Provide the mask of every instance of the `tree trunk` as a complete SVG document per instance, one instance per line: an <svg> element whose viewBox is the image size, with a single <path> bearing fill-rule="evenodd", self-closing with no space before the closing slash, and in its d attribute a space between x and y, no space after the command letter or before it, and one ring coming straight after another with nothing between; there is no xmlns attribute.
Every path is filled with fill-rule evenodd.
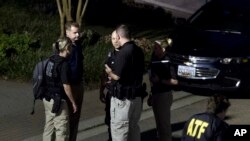
<svg viewBox="0 0 250 141"><path fill-rule="evenodd" d="M66 21L73 21L71 10L71 0L63 0L63 10L66 16Z"/></svg>
<svg viewBox="0 0 250 141"><path fill-rule="evenodd" d="M72 13L72 1L70 0L56 0L59 13L60 17L60 24L61 32L60 37L65 37L65 22L72 21L73 21L72 15L75 14L77 24L78 23L82 28L82 19L85 13L87 5L89 1L90 0L85 0L83 3L83 0L78 0L77 10L76 13Z"/></svg>
<svg viewBox="0 0 250 141"><path fill-rule="evenodd" d="M60 36L61 38L65 36L64 24L65 22L65 14L63 10L62 9L62 5L60 1L61 0L56 0L59 14L60 18L60 27L61 31Z"/></svg>
<svg viewBox="0 0 250 141"><path fill-rule="evenodd" d="M79 27L83 27L82 20L83 17L85 13L87 5L88 5L89 0L85 0L84 4L82 0L79 0L78 3L77 11L76 16L76 22L81 26Z"/></svg>
<svg viewBox="0 0 250 141"><path fill-rule="evenodd" d="M60 25L61 31L60 38L66 37L65 36L65 17L61 18L60 19Z"/></svg>

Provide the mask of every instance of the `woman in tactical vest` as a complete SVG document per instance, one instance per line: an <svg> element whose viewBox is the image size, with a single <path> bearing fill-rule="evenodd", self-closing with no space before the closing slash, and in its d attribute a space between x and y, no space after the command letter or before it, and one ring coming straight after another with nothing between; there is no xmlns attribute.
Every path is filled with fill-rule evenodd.
<svg viewBox="0 0 250 141"><path fill-rule="evenodd" d="M72 104L73 109L74 113L78 110L74 99L73 98L70 83L69 77L70 71L69 66L67 62L67 58L70 54L71 50L71 41L66 38L64 39L60 39L55 43L53 44L53 48L57 50L59 53L50 57L48 62L46 66L45 77L46 93L43 99L44 106L46 119L44 129L43 137L43 141L54 141L56 140L65 141L69 140L69 107L66 101L71 101L68 103Z"/></svg>

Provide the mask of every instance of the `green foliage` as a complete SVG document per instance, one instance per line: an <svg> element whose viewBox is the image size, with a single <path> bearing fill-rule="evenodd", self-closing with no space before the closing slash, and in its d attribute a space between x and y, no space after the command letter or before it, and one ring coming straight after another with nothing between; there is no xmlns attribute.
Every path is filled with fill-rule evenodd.
<svg viewBox="0 0 250 141"><path fill-rule="evenodd" d="M42 55L46 55L46 53L41 51L41 49L35 49L30 47L34 40L31 35L27 34L29 33L23 34L19 34L17 33L9 35L1 33L0 36L0 75L7 79L13 79L30 80L34 66L38 61L41 56Z"/></svg>
<svg viewBox="0 0 250 141"><path fill-rule="evenodd" d="M10 59L3 59L5 60L1 61L0 72L1 76L5 78L6 79L10 79L26 81L30 81L32 77L32 74L35 64L40 60L41 56L41 55L48 56L48 54L44 52L36 51L30 51L30 50L20 55L16 55L14 56Z"/></svg>
<svg viewBox="0 0 250 141"><path fill-rule="evenodd" d="M40 41L41 44L40 44L42 48L46 49L50 49L52 43L59 37L60 33L59 18L58 14L53 14L55 15L49 14L44 14L38 11L33 11L14 5L7 5L7 4L0 7L0 18L1 16L0 25L0 33L13 34L23 34L27 33L32 36L36 39Z"/></svg>
<svg viewBox="0 0 250 141"><path fill-rule="evenodd" d="M151 59L151 55L153 50L153 46L154 44L151 40L144 38L138 38L134 40L137 45L143 49L145 57L145 69L147 70L149 66Z"/></svg>
<svg viewBox="0 0 250 141"><path fill-rule="evenodd" d="M54 41L56 41L60 34L59 15L51 10L48 14L45 10L51 8L50 4L40 6L47 7L44 11L38 10L42 8L36 6L34 0L32 0L34 7L30 2L32 1L25 0L25 2L20 0L19 2L23 3L23 7L15 5L15 3L9 4L0 4L0 14L1 18L0 23L0 77L7 79L30 81L32 77L32 72L36 63L42 58L45 58L51 55L51 46ZM113 50L110 40L110 35L105 35L107 33L112 33L113 28L100 26L98 28L94 25L93 29L99 32L92 31L87 28L84 29L84 65L86 86L89 88L95 88L100 80L100 76L104 69L104 61L106 60L108 51ZM139 39L139 46L143 48L145 54L146 66L150 60L151 52L150 41L143 39ZM103 36L99 35L106 30L107 30ZM45 1L39 0L42 4ZM22 8L27 5L28 8ZM53 11L57 13L57 10Z"/></svg>
<svg viewBox="0 0 250 141"><path fill-rule="evenodd" d="M0 14L1 18L0 23L0 76L6 79L10 79L31 80L32 76L32 71L35 65L41 58L45 58L51 54L51 46L54 41L56 41L60 34L59 22L59 18L58 14L46 14L38 10L32 10L36 7L29 8L25 8L14 3L8 4L6 3L0 6ZM32 6L30 5L26 5L27 7Z"/></svg>
<svg viewBox="0 0 250 141"><path fill-rule="evenodd" d="M85 77L85 81L87 85L91 88L93 84L98 84L100 81L100 77L103 72L104 68L104 63L107 57L108 52L113 49L111 43L107 43L109 44L100 41L96 44L95 45L87 46L84 51L84 66L85 74L84 72Z"/></svg>
<svg viewBox="0 0 250 141"><path fill-rule="evenodd" d="M25 53L29 49L29 45L32 41L32 37L27 34L13 34L9 35L5 34L0 34L0 60L4 60L6 56L7 57L11 57L11 55L18 55Z"/></svg>

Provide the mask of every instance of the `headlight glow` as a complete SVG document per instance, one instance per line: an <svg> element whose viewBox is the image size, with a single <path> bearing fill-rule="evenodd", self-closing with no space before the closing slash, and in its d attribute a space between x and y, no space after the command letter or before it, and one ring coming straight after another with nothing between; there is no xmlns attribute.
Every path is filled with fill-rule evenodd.
<svg viewBox="0 0 250 141"><path fill-rule="evenodd" d="M220 63L225 64L237 64L248 63L249 61L249 59L247 58L240 58L236 57L238 58L222 58L220 61Z"/></svg>

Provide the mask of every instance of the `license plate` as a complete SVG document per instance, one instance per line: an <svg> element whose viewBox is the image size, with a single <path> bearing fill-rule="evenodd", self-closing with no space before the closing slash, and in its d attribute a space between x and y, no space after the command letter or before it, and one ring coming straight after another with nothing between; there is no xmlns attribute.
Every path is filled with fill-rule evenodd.
<svg viewBox="0 0 250 141"><path fill-rule="evenodd" d="M178 75L179 76L188 78L196 76L195 75L195 68L194 67L186 66L179 65L178 68L177 76Z"/></svg>

